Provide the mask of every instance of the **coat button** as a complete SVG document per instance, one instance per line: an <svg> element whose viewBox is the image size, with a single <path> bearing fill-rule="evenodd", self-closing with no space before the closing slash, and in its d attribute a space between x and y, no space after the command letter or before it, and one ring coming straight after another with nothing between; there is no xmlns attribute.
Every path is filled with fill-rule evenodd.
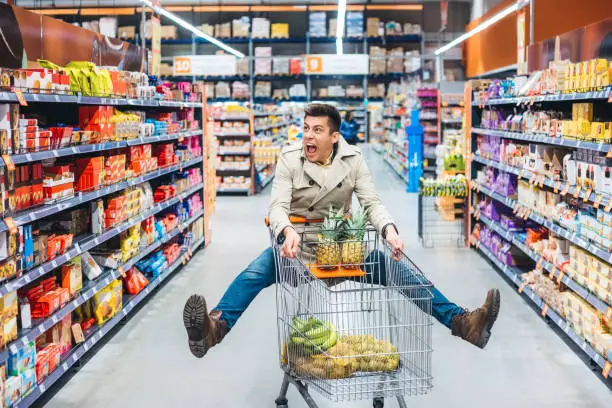
<svg viewBox="0 0 612 408"><path fill-rule="evenodd" d="M342 183L340 182L337 186L337 188L341 188L342 187Z"/></svg>
<svg viewBox="0 0 612 408"><path fill-rule="evenodd" d="M310 207L309 206L308 211L313 212L314 211L314 207Z"/></svg>
<svg viewBox="0 0 612 408"><path fill-rule="evenodd" d="M309 183L310 186L313 186L314 184L314 180L310 180Z"/></svg>

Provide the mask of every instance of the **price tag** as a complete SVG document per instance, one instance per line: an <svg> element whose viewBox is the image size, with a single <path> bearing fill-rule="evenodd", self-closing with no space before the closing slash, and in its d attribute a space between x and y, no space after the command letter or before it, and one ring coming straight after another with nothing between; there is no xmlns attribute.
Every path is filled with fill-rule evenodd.
<svg viewBox="0 0 612 408"><path fill-rule="evenodd" d="M602 371L602 375L607 379L612 368L612 363L611 363L608 361L607 360Z"/></svg>
<svg viewBox="0 0 612 408"><path fill-rule="evenodd" d="M12 217L8 217L4 220L8 230L12 236L18 233L18 229Z"/></svg>
<svg viewBox="0 0 612 408"><path fill-rule="evenodd" d="M523 282L522 282L518 289L518 293L522 293L524 289L527 285L527 282L525 281Z"/></svg>
<svg viewBox="0 0 612 408"><path fill-rule="evenodd" d="M537 269L541 270L542 268L543 259L544 258L540 257L537 262L536 265L536 269Z"/></svg>
<svg viewBox="0 0 612 408"><path fill-rule="evenodd" d="M593 190L590 188L588 189L587 189L585 193L583 198L583 202L588 202L589 199Z"/></svg>
<svg viewBox="0 0 612 408"><path fill-rule="evenodd" d="M6 166L9 171L15 171L15 165L12 159L9 154L6 154L2 155L2 158L5 163Z"/></svg>
<svg viewBox="0 0 612 408"><path fill-rule="evenodd" d="M573 195L573 196L576 200L579 196L581 192L581 186L578 186L575 190L575 191Z"/></svg>
<svg viewBox="0 0 612 408"><path fill-rule="evenodd" d="M17 88L14 92L18 101L21 106L28 106L28 104L24 96L22 91L18 89Z"/></svg>
<svg viewBox="0 0 612 408"><path fill-rule="evenodd" d="M553 188L555 194L558 194L559 189L561 185L561 182L559 181L557 181L554 186L554 190Z"/></svg>
<svg viewBox="0 0 612 408"><path fill-rule="evenodd" d="M598 195L594 201L593 206L595 209L599 208L601 202L603 198L603 196L602 195Z"/></svg>
<svg viewBox="0 0 612 408"><path fill-rule="evenodd" d="M562 197L563 196L567 195L568 192L570 187L569 184L566 184L564 188L561 192Z"/></svg>
<svg viewBox="0 0 612 408"><path fill-rule="evenodd" d="M559 271L559 275L558 275L556 280L558 285L559 284L561 283L564 276L564 272L563 271Z"/></svg>
<svg viewBox="0 0 612 408"><path fill-rule="evenodd" d="M548 304L544 304L544 305L541 312L541 316L544 317L546 316L549 309L549 308Z"/></svg>
<svg viewBox="0 0 612 408"><path fill-rule="evenodd" d="M526 220L528 218L531 212L531 209L526 209L526 210L523 217Z"/></svg>
<svg viewBox="0 0 612 408"><path fill-rule="evenodd" d="M126 273L124 271L123 266L122 266L118 268L118 271L121 276L121 277L125 279L126 277Z"/></svg>

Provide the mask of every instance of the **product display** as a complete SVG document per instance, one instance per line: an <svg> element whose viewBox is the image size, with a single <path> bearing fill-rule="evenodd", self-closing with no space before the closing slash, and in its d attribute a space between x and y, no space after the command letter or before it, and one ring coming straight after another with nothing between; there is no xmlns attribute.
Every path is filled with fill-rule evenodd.
<svg viewBox="0 0 612 408"><path fill-rule="evenodd" d="M601 58L583 62L556 61L546 70L533 72L529 77L516 77L501 81L473 81L473 110L477 120L471 124L472 172L472 244L500 263L501 270L511 278L523 293L529 288L532 298L538 303L543 315L547 315L603 369L604 377L611 357L612 336L608 312L612 304L610 252L612 248L612 224L609 173L608 144L611 140L607 105L592 100L581 92L608 86L610 62ZM556 104L532 104L538 100L555 100ZM524 97L530 104L516 103Z"/></svg>

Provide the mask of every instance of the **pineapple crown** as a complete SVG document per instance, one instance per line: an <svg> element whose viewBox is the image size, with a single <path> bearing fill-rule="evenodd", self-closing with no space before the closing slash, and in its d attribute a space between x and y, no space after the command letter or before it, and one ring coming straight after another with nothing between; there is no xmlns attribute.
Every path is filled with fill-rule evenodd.
<svg viewBox="0 0 612 408"><path fill-rule="evenodd" d="M320 235L323 240L328 241L336 241L341 233L343 222L344 210L341 208L335 212L333 206L329 206L328 214L320 225Z"/></svg>
<svg viewBox="0 0 612 408"><path fill-rule="evenodd" d="M344 235L347 239L362 240L365 234L367 219L366 213L358 206L356 206L351 209L351 216L344 222L343 229Z"/></svg>

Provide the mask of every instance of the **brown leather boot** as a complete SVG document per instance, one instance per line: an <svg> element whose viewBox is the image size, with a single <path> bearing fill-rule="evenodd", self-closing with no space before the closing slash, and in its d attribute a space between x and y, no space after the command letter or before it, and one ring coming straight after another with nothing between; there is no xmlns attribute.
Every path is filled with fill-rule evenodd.
<svg viewBox="0 0 612 408"><path fill-rule="evenodd" d="M478 309L453 317L451 326L452 334L461 338L471 343L480 348L484 348L487 344L491 335L491 329L498 316L500 305L500 294L498 288L489 290L484 304Z"/></svg>
<svg viewBox="0 0 612 408"><path fill-rule="evenodd" d="M193 294L187 301L184 307L183 317L184 323L188 336L188 342L190 350L195 357L200 358L204 357L209 349L220 342L227 333L227 323L221 319L221 311L214 311L208 314L206 302L203 296Z"/></svg>

